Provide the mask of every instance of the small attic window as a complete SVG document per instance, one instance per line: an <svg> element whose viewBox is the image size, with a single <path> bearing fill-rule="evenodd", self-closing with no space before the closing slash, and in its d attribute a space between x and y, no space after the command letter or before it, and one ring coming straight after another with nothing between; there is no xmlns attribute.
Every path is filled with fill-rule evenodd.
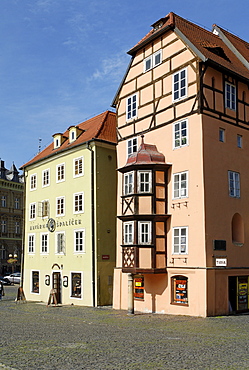
<svg viewBox="0 0 249 370"><path fill-rule="evenodd" d="M75 126L71 126L69 129L69 141L70 143L74 142L77 138L77 128Z"/></svg>
<svg viewBox="0 0 249 370"><path fill-rule="evenodd" d="M162 27L163 25L163 21L161 21L153 25L154 29L153 27L154 31L155 31Z"/></svg>
<svg viewBox="0 0 249 370"><path fill-rule="evenodd" d="M56 134L52 137L54 137L54 149L59 148L61 145L61 136L60 134Z"/></svg>
<svg viewBox="0 0 249 370"><path fill-rule="evenodd" d="M227 56L222 48L218 46L208 46L204 48L206 48L206 49L214 54L215 54L220 57L230 62L230 60Z"/></svg>

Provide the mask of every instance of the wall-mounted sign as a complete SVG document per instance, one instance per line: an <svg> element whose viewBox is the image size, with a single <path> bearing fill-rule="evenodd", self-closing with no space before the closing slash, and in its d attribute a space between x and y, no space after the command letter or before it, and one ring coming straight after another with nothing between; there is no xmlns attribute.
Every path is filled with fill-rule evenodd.
<svg viewBox="0 0 249 370"><path fill-rule="evenodd" d="M47 227L50 232L54 232L56 227L56 223L54 219L53 218L49 218L47 225Z"/></svg>
<svg viewBox="0 0 249 370"><path fill-rule="evenodd" d="M226 267L227 265L227 258L216 258L216 267Z"/></svg>
<svg viewBox="0 0 249 370"><path fill-rule="evenodd" d="M102 255L102 260L109 260L110 259L110 255Z"/></svg>
<svg viewBox="0 0 249 370"><path fill-rule="evenodd" d="M49 275L45 275L45 285L49 286L50 284L50 276Z"/></svg>
<svg viewBox="0 0 249 370"><path fill-rule="evenodd" d="M68 276L63 276L63 285L64 287L68 287Z"/></svg>
<svg viewBox="0 0 249 370"><path fill-rule="evenodd" d="M144 277L142 276L140 277L135 277L134 280L134 299L141 300L145 299L144 298Z"/></svg>

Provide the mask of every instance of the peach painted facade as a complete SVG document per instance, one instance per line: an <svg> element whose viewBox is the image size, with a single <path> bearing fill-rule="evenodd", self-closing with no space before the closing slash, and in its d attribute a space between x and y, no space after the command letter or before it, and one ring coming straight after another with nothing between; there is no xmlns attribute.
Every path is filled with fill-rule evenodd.
<svg viewBox="0 0 249 370"><path fill-rule="evenodd" d="M249 111L249 95L248 91L249 71L249 52L243 53L245 42L214 25L214 32L209 32L171 13L153 25L153 29L130 51L131 63L116 95L113 103L117 110L118 140L117 156L118 160L117 259L114 274L114 309L128 309L128 278L132 276L134 309L138 311L201 316L208 316L248 310L249 248L248 173L249 137L248 127ZM139 155L149 155L151 145L155 145L154 152L164 157L164 164L155 160L138 160Z"/></svg>

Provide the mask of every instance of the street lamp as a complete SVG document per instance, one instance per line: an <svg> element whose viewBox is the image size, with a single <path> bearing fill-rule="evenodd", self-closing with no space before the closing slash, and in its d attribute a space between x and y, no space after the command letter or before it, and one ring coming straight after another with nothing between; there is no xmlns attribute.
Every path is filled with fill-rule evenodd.
<svg viewBox="0 0 249 370"><path fill-rule="evenodd" d="M17 261L17 258L18 256L15 252L14 255L10 254L9 255L9 259L6 261L11 264L12 268L12 273L14 273L14 266Z"/></svg>

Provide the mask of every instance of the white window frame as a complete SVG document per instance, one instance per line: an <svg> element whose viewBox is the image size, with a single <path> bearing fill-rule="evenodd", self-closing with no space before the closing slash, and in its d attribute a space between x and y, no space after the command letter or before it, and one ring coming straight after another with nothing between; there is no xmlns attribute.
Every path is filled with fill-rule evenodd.
<svg viewBox="0 0 249 370"><path fill-rule="evenodd" d="M34 202L35 203L30 203L29 210L29 220L35 220L36 218L36 203Z"/></svg>
<svg viewBox="0 0 249 370"><path fill-rule="evenodd" d="M153 67L153 59L151 54L150 56L144 59L144 73L145 73L152 69ZM150 62L150 67L148 68L146 68L146 65L149 60Z"/></svg>
<svg viewBox="0 0 249 370"><path fill-rule="evenodd" d="M127 97L126 102L126 120L129 121L133 119L137 118L138 114L138 93L135 93ZM135 108L133 108L133 104L135 104ZM131 100L130 104L129 101L129 100ZM133 101L135 98L135 102Z"/></svg>
<svg viewBox="0 0 249 370"><path fill-rule="evenodd" d="M66 235L65 231L57 231L55 234L55 254L64 255L65 255L66 251ZM60 244L60 251L59 249L59 245L58 241L59 235L60 235L64 236L61 238L63 239L62 242L62 247Z"/></svg>
<svg viewBox="0 0 249 370"><path fill-rule="evenodd" d="M46 169L42 171L42 186L43 188L49 186L50 184L50 169Z"/></svg>
<svg viewBox="0 0 249 370"><path fill-rule="evenodd" d="M138 150L138 137L133 137L135 138L128 139L127 142L127 157L128 157L132 154L137 152Z"/></svg>
<svg viewBox="0 0 249 370"><path fill-rule="evenodd" d="M56 198L56 216L59 217L64 216L65 214L65 196L61 196ZM63 207L62 206L63 203ZM61 209L63 208L63 210ZM63 199L63 202L62 201Z"/></svg>
<svg viewBox="0 0 249 370"><path fill-rule="evenodd" d="M137 179L138 189L138 193L151 193L152 191L152 171L150 170L139 170L137 173ZM144 175L147 174L149 175L149 180L147 181L141 181L141 175ZM141 190L141 185L143 184L146 188L146 185L148 185L148 190Z"/></svg>
<svg viewBox="0 0 249 370"><path fill-rule="evenodd" d="M189 120L185 119L174 123L173 126L173 149L178 149L183 147L188 146L189 139L188 128L188 121ZM178 124L179 126L179 128L176 132L176 128ZM184 130L186 130L186 135L183 135ZM183 124L186 123L186 127L184 129ZM179 141L179 145L176 145L176 142ZM176 135L177 132L179 132L179 136ZM185 143L183 142L185 139Z"/></svg>
<svg viewBox="0 0 249 370"><path fill-rule="evenodd" d="M33 191L37 189L37 174L32 174L30 177L30 191Z"/></svg>
<svg viewBox="0 0 249 370"><path fill-rule="evenodd" d="M126 245L130 245L134 244L134 221L123 222L123 244Z"/></svg>
<svg viewBox="0 0 249 370"><path fill-rule="evenodd" d="M74 271L70 271L70 299L82 300L83 298L83 273L82 271L78 271L72 270ZM81 294L80 296L72 295L72 290L73 286L72 281L72 274L79 274L81 277Z"/></svg>
<svg viewBox="0 0 249 370"><path fill-rule="evenodd" d="M40 254L44 255L48 255L49 253L49 233L47 232L42 232L44 233L40 233Z"/></svg>
<svg viewBox="0 0 249 370"><path fill-rule="evenodd" d="M172 199L178 199L187 198L188 196L188 171L182 171L184 172L180 172L173 174L173 182L172 195ZM186 187L183 186L183 181L187 182L186 183ZM186 180L182 179L183 176L186 176ZM178 188L176 188L176 184L178 183L179 184ZM175 193L178 192L178 195ZM184 193L185 191L185 195Z"/></svg>
<svg viewBox="0 0 249 370"><path fill-rule="evenodd" d="M188 254L188 227L184 226L182 227L175 227L173 228L172 247L172 253L173 255L177 254L177 255L181 254L185 255ZM182 238L186 238L185 243L183 242ZM185 246L185 251L182 251L182 247ZM185 230L185 237L183 234L183 230ZM177 230L179 235L175 235ZM178 238L178 243L176 243L176 238ZM178 246L178 251L176 250L176 246Z"/></svg>
<svg viewBox="0 0 249 370"><path fill-rule="evenodd" d="M148 57L144 59L144 73L145 73L161 64L162 62L162 49L159 50L152 54ZM160 55L160 59L159 63L156 63L156 58L159 54ZM146 68L146 65L149 60L150 62L150 67L148 68Z"/></svg>
<svg viewBox="0 0 249 370"><path fill-rule="evenodd" d="M185 98L188 96L188 79L187 68L184 68L180 70L173 74L172 81L172 98L173 102L176 102ZM181 90L184 88L185 90L185 94L182 95ZM181 87L181 82L184 81L185 81L184 86L185 87ZM185 72L185 76L184 78L181 76L182 72ZM178 81L175 81L175 77L178 76ZM175 94L178 93L178 97L175 97Z"/></svg>
<svg viewBox="0 0 249 370"><path fill-rule="evenodd" d="M60 163L62 164L58 164L56 167L56 181L57 183L64 182L65 180L65 163ZM61 170L63 167L63 171L62 173ZM63 172L63 176L62 175Z"/></svg>
<svg viewBox="0 0 249 370"><path fill-rule="evenodd" d="M153 54L153 68L154 68L161 64L162 62L162 49L159 50L154 53ZM160 55L160 59L159 63L156 63L156 58L159 54Z"/></svg>
<svg viewBox="0 0 249 370"><path fill-rule="evenodd" d="M138 244L143 245L150 245L152 242L152 222L150 221L138 221ZM145 239L147 240L144 240Z"/></svg>
<svg viewBox="0 0 249 370"><path fill-rule="evenodd" d="M74 232L74 254L84 254L85 252L85 229L83 228L79 228L81 229L75 229ZM81 236L82 242L82 248L78 250L77 249L77 235L78 233L82 233L82 238Z"/></svg>
<svg viewBox="0 0 249 370"><path fill-rule="evenodd" d="M79 193L74 193L73 196L73 213L76 214L84 213L84 192L77 192ZM82 209L80 209L76 210L77 198L78 197L82 197L81 204ZM79 205L79 199L78 202L78 208L80 208Z"/></svg>
<svg viewBox="0 0 249 370"><path fill-rule="evenodd" d="M28 254L35 254L35 236L36 236L33 232L32 234L28 234Z"/></svg>
<svg viewBox="0 0 249 370"><path fill-rule="evenodd" d="M240 173L238 172L232 171L228 171L228 175L229 191L229 196L235 198L240 198Z"/></svg>
<svg viewBox="0 0 249 370"><path fill-rule="evenodd" d="M225 107L231 109L231 110L236 111L236 86L230 83L226 82L225 83Z"/></svg>
<svg viewBox="0 0 249 370"><path fill-rule="evenodd" d="M76 178L80 177L84 175L84 157L82 156L78 157L73 159L73 177ZM81 161L82 166L82 170L83 171L76 173L76 166L78 166L80 165L76 163L80 161Z"/></svg>
<svg viewBox="0 0 249 370"><path fill-rule="evenodd" d="M124 173L123 182L123 195L129 195L134 193L134 171L129 171L131 172Z"/></svg>

